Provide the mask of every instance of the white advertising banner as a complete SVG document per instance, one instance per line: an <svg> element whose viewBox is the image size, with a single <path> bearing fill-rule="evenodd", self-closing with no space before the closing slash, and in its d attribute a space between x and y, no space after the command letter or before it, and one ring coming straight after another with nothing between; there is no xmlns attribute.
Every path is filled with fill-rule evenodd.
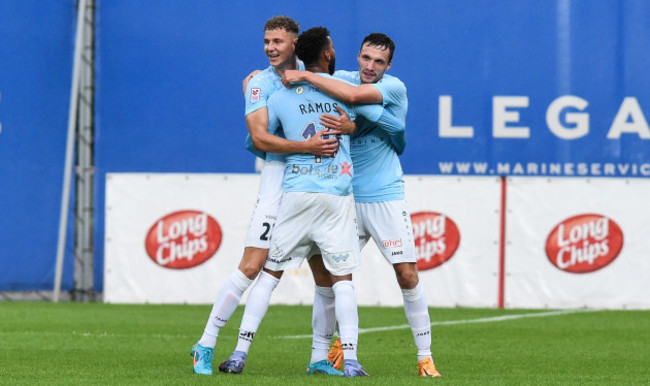
<svg viewBox="0 0 650 386"><path fill-rule="evenodd" d="M647 208L650 181L642 179L609 179L527 178L508 178L507 201L507 230L505 306L513 308L575 308L579 307L600 308L650 308L650 260L647 255L650 250L650 214Z"/></svg>
<svg viewBox="0 0 650 386"><path fill-rule="evenodd" d="M106 177L106 224L104 301L112 303L212 303L220 287L238 264L243 252L245 235L259 184L259 174L131 174L113 173ZM494 306L496 301L498 214L499 183L496 178L410 177L406 178L408 200L413 216L421 279L431 306ZM392 268L371 240L362 251L362 269L354 278L359 305L402 305L401 294ZM287 271L271 298L274 304L312 304L314 285L307 263L299 269ZM485 217L489 227L475 219ZM456 200L463 193L467 200Z"/></svg>
<svg viewBox="0 0 650 386"><path fill-rule="evenodd" d="M104 301L111 303L210 303L214 301L218 289L236 267L243 251L245 233L256 196L259 177L254 175L183 174L119 174L107 174L106 181L106 212ZM221 235L210 234L208 225L216 222Z"/></svg>
<svg viewBox="0 0 650 386"><path fill-rule="evenodd" d="M542 178L508 178L506 204L504 306L508 308L650 308L650 286L647 282L650 266L647 252L650 248L650 217L645 209L650 185L649 180ZM112 303L212 303L220 287L237 267L243 252L245 236L258 189L259 174L125 174L107 174L106 189L106 223L104 301ZM498 307L501 272L499 250L502 185L499 177L405 176L407 202L411 213L420 278L430 306ZM359 305L401 306L402 298L394 272L371 240L362 251L361 271L353 276ZM304 264L300 269L286 271L272 298L272 304L312 304L314 285L308 265ZM396 243L400 240L382 240L381 243Z"/></svg>
<svg viewBox="0 0 650 386"><path fill-rule="evenodd" d="M499 229L501 186L499 178L493 177L411 176L405 176L406 198L413 218L416 247L419 254L418 267L420 271L420 280L427 292L428 304L436 306L496 307L498 298ZM457 248L442 265L432 269L426 269L432 265L422 260L427 258L426 248L420 241L424 224L421 218L426 216L427 211L444 215L447 221L445 233L438 241L438 248L452 248L455 244ZM453 252L443 250L443 254ZM454 243L454 236L459 239Z"/></svg>

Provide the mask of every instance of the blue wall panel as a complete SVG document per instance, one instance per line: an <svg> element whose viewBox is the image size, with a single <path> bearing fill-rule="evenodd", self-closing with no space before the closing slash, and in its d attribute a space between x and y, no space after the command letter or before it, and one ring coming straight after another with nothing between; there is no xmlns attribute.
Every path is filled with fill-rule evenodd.
<svg viewBox="0 0 650 386"><path fill-rule="evenodd" d="M75 1L29 0L28 1L0 1L0 122L2 129L0 133L0 291L49 290L53 287L66 139L73 49L73 35L75 20ZM72 288L72 225L71 221L62 288L66 290Z"/></svg>

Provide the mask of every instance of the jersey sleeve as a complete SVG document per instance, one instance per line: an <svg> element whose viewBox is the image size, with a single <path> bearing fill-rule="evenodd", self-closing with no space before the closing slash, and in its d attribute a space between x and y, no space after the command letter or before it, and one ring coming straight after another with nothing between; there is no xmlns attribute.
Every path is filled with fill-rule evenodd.
<svg viewBox="0 0 650 386"><path fill-rule="evenodd" d="M363 105L350 105L351 109L356 117L359 115L365 117L369 121L374 123L378 121L383 114L384 108L379 104L367 104ZM353 119L351 115L350 119Z"/></svg>
<svg viewBox="0 0 650 386"><path fill-rule="evenodd" d="M390 140L394 147L397 154L401 155L404 151L406 145L405 126L405 121L393 113L391 109L384 109L383 113L376 123L388 134Z"/></svg>
<svg viewBox="0 0 650 386"><path fill-rule="evenodd" d="M246 136L245 143L245 145L246 149L256 156L264 160L266 159L266 153L259 150L255 148L250 133Z"/></svg>
<svg viewBox="0 0 650 386"><path fill-rule="evenodd" d="M267 73L263 72L254 76L247 85L245 96L245 116L267 105L267 101L270 95L273 91L272 87L265 81Z"/></svg>
<svg viewBox="0 0 650 386"><path fill-rule="evenodd" d="M389 104L401 105L407 103L407 94L405 84L398 79L399 78L386 76L377 83L374 84L381 94L383 99L383 105L385 106Z"/></svg>
<svg viewBox="0 0 650 386"><path fill-rule="evenodd" d="M273 106L273 102L270 101L267 105L266 103L268 118L268 125L267 130L272 134L276 134L281 131L280 123L274 108ZM262 159L268 160L267 153L259 150L254 146L250 132L246 138L245 143L246 149L252 153L256 156Z"/></svg>

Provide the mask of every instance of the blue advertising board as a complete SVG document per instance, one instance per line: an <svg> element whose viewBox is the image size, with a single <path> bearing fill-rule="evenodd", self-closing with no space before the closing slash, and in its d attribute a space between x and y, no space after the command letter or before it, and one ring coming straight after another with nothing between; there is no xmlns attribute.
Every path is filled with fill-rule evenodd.
<svg viewBox="0 0 650 386"><path fill-rule="evenodd" d="M66 140L74 38L73 37L76 10L75 1L29 0L27 1L0 1L0 113L0 291L52 290L54 281ZM72 260L73 221L70 221L62 288L67 291L73 287Z"/></svg>
<svg viewBox="0 0 650 386"><path fill-rule="evenodd" d="M410 101L407 125L408 148L401 160L406 173L432 174L650 177L649 91L650 31L645 27L650 5L643 1L580 2L565 0L535 2L478 0L460 1L413 2L403 6L389 1L331 2L326 8L299 1L265 4L250 2L225 3L213 1L192 2L192 6L175 1L143 2L121 1L103 2L99 27L100 69L99 107L100 127L99 158L110 171L252 172L253 164L240 145L245 132L241 80L253 69L267 67L262 45L264 21L275 14L287 14L299 21L303 30L320 24L330 29L337 53L337 68L357 69L356 56L362 37L377 30L391 35L397 46L390 73L406 83ZM137 149L125 154L123 146Z"/></svg>

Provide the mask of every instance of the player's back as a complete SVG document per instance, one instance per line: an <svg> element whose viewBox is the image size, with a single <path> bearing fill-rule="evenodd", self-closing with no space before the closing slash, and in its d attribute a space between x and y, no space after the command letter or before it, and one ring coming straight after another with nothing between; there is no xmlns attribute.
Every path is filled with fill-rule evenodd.
<svg viewBox="0 0 650 386"><path fill-rule="evenodd" d="M317 132L325 129L320 123L320 117L323 113L338 114L336 106L340 107L354 118L354 113L343 103L322 92L317 88L306 83L299 83L288 89L278 91L269 98L269 131L276 127L281 127L287 139L295 141L303 141L308 139ZM305 154L293 154L287 155L284 187L286 191L322 192L343 195L351 194L352 163L349 150L349 138L346 134L339 137L339 148L333 157L323 157Z"/></svg>

